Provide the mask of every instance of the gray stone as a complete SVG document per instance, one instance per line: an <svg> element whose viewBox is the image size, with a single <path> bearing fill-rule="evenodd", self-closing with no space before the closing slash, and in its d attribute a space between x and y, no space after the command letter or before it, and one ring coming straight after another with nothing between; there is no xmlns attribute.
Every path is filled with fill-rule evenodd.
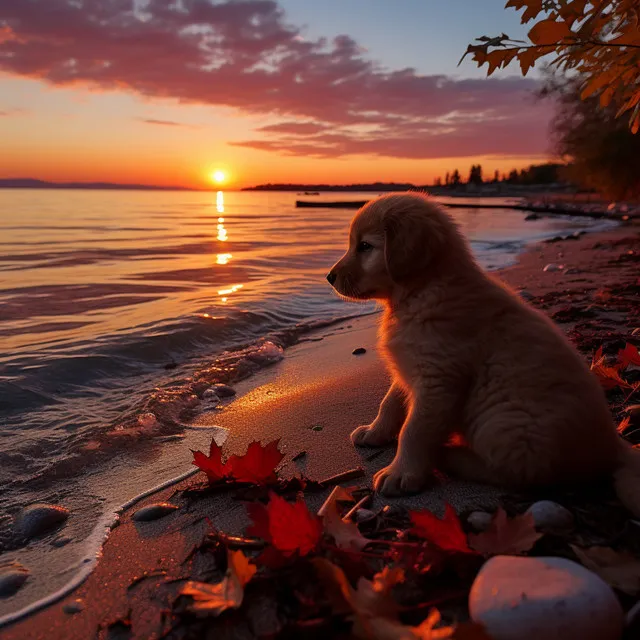
<svg viewBox="0 0 640 640"><path fill-rule="evenodd" d="M551 532L568 530L574 527L574 518L571 512L564 507L552 501L546 500L536 502L526 511L533 516L534 522L537 529Z"/></svg>
<svg viewBox="0 0 640 640"><path fill-rule="evenodd" d="M67 536L57 536L51 543L52 546L58 548L65 546L71 542L72 542L72 538L71 538Z"/></svg>
<svg viewBox="0 0 640 640"><path fill-rule="evenodd" d="M214 388L208 388L203 394L203 399L204 399L209 402L216 403L220 402L220 398L218 394Z"/></svg>
<svg viewBox="0 0 640 640"><path fill-rule="evenodd" d="M236 390L232 387L225 384L219 383L212 386L211 388L220 398L224 398L231 397L236 395Z"/></svg>
<svg viewBox="0 0 640 640"><path fill-rule="evenodd" d="M28 539L42 535L57 527L69 518L69 511L62 506L56 505L41 504L37 503L25 507L16 517L14 523L14 530L17 536L21 538Z"/></svg>
<svg viewBox="0 0 640 640"><path fill-rule="evenodd" d="M63 611L68 614L75 614L83 611L85 607L84 603L82 599L79 598L67 603L63 607Z"/></svg>
<svg viewBox="0 0 640 640"><path fill-rule="evenodd" d="M353 517L355 522L358 523L365 522L373 519L377 516L375 513L369 510L364 508L360 508L355 512Z"/></svg>
<svg viewBox="0 0 640 640"><path fill-rule="evenodd" d="M496 556L485 563L472 586L469 598L469 613L474 621L483 624L492 640L529 640L533 638L548 640L565 640L572 638L583 640L620 640L625 619L620 604L611 588L600 578L580 565L564 558Z"/></svg>
<svg viewBox="0 0 640 640"><path fill-rule="evenodd" d="M467 522L472 526L474 530L479 531L485 531L489 527L493 517L492 515L486 512L480 511L473 511L467 518Z"/></svg>
<svg viewBox="0 0 640 640"><path fill-rule="evenodd" d="M357 347L359 348L355 348L352 352L353 355L361 355L366 353L366 349L363 347Z"/></svg>
<svg viewBox="0 0 640 640"><path fill-rule="evenodd" d="M26 568L18 563L14 563L8 566L0 568L0 597L7 597L13 595L19 590L29 577L30 573Z"/></svg>
<svg viewBox="0 0 640 640"><path fill-rule="evenodd" d="M164 503L157 503L145 506L135 512L132 519L139 522L146 522L156 520L176 511L179 507L172 504L162 502Z"/></svg>
<svg viewBox="0 0 640 640"><path fill-rule="evenodd" d="M564 265L553 263L548 263L543 269L544 272L555 272L563 270L565 267Z"/></svg>

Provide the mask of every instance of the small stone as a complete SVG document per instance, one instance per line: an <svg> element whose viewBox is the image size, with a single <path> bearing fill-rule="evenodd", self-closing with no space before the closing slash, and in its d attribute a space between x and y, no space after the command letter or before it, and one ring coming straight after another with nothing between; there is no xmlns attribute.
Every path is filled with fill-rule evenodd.
<svg viewBox="0 0 640 640"><path fill-rule="evenodd" d="M561 531L573 528L574 522L574 518L571 512L559 504L548 500L542 500L531 505L526 512L532 515L537 529L545 531Z"/></svg>
<svg viewBox="0 0 640 640"><path fill-rule="evenodd" d="M631 333L632 336L640 335L640 327L633 329Z"/></svg>
<svg viewBox="0 0 640 640"><path fill-rule="evenodd" d="M26 507L19 513L15 520L14 525L15 532L18 537L25 539L30 539L34 537L42 535L55 528L65 521L69 516L69 511L62 506L56 505L41 504L37 503Z"/></svg>
<svg viewBox="0 0 640 640"><path fill-rule="evenodd" d="M560 264L553 263L549 263L544 267L543 271L546 272L555 272L563 270L565 267L564 265Z"/></svg>
<svg viewBox="0 0 640 640"><path fill-rule="evenodd" d="M535 296L529 292L523 289L523 290L518 291L518 295L523 299L527 301L532 301L535 297Z"/></svg>
<svg viewBox="0 0 640 640"><path fill-rule="evenodd" d="M361 355L366 353L366 349L363 347L357 347L359 348L355 348L352 352L352 355Z"/></svg>
<svg viewBox="0 0 640 640"><path fill-rule="evenodd" d="M152 430L158 427L159 425L157 418L155 414L150 412L141 414L138 418L138 423L143 429L148 430Z"/></svg>
<svg viewBox="0 0 640 640"><path fill-rule="evenodd" d="M356 523L366 522L375 518L376 514L370 510L363 508L359 508L354 514L353 518Z"/></svg>
<svg viewBox="0 0 640 640"><path fill-rule="evenodd" d="M169 503L155 503L141 508L135 512L132 519L139 522L147 522L159 519L177 510L180 507Z"/></svg>
<svg viewBox="0 0 640 640"><path fill-rule="evenodd" d="M493 518L492 514L486 512L480 511L474 511L467 516L467 521L472 528L476 531L485 531L490 525Z"/></svg>
<svg viewBox="0 0 640 640"><path fill-rule="evenodd" d="M51 543L52 546L58 548L65 546L71 542L72 542L72 538L71 538L67 536L58 536L58 537L54 539Z"/></svg>
<svg viewBox="0 0 640 640"><path fill-rule="evenodd" d="M225 384L219 383L212 386L211 388L220 398L224 398L231 397L235 396L237 392L234 388Z"/></svg>
<svg viewBox="0 0 640 640"><path fill-rule="evenodd" d="M82 599L78 598L64 605L63 608L64 613L71 614L75 614L83 611L85 607L84 603Z"/></svg>
<svg viewBox="0 0 640 640"><path fill-rule="evenodd" d="M534 212L529 214L525 217L525 221L531 221L540 219L541 217L540 215Z"/></svg>
<svg viewBox="0 0 640 640"><path fill-rule="evenodd" d="M532 638L543 638L547 640L565 640L569 637L584 640L618 640L622 635L624 620L623 611L612 589L599 577L575 562L557 557L530 557L496 556L485 563L474 581L469 598L469 610L472 620L483 625L492 640L528 640Z"/></svg>
<svg viewBox="0 0 640 640"><path fill-rule="evenodd" d="M323 426L321 425L315 425L310 429L313 431L321 431L323 430Z"/></svg>
<svg viewBox="0 0 640 640"><path fill-rule="evenodd" d="M218 403L220 400L220 398L218 394L215 389L211 388L210 388L203 392L203 397L206 401L214 403Z"/></svg>
<svg viewBox="0 0 640 640"><path fill-rule="evenodd" d="M28 569L18 563L12 563L11 565L0 568L0 597L7 597L13 595L19 590L29 577L30 573Z"/></svg>

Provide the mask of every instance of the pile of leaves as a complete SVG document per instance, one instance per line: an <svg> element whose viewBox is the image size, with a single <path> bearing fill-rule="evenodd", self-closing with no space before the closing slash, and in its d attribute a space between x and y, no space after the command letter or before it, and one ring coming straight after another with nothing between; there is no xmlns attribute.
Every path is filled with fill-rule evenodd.
<svg viewBox="0 0 640 640"><path fill-rule="evenodd" d="M426 510L415 511L387 506L375 513L366 508L372 498L369 487L334 487L316 514L309 510L304 493L327 489L327 483L306 484L306 479L280 480L276 469L284 457L275 441L265 446L252 442L244 456L231 456L224 463L221 449L213 442L208 456L194 451L194 463L207 475L207 485L198 489L203 493L216 488L251 488L249 493L241 491L235 496L245 500L250 523L242 536L230 536L212 529L193 552L212 561L213 567L207 575L181 581L171 612L165 618L165 634L175 638L228 633L251 637L349 637L381 639L442 639L491 640L483 628L467 620L466 604L471 583L485 560L495 555L547 554L555 544L555 553L580 561L622 591L634 595L640 590L640 562L629 551L619 552L608 546L586 546L580 537L561 539L536 531L532 515L498 508L485 532L471 532L448 503L441 518Z"/></svg>

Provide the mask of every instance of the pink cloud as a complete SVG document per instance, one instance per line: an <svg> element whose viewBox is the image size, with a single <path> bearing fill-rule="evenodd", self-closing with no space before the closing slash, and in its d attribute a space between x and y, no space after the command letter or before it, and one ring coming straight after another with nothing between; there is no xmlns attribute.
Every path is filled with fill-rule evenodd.
<svg viewBox="0 0 640 640"><path fill-rule="evenodd" d="M272 0L211 1L207 0L150 0L142 6L132 0L3 0L0 35L0 71L36 78L56 85L81 84L106 90L127 90L150 97L171 98L186 102L234 107L244 113L268 115L285 119L258 129L259 138L234 144L246 147L325 157L362 154L410 158L488 154L537 154L546 152L548 108L531 100L536 81L522 78L473 80L420 75L413 69L389 70L367 58L363 49L346 34L332 40L305 40L297 27L288 24L281 8Z"/></svg>

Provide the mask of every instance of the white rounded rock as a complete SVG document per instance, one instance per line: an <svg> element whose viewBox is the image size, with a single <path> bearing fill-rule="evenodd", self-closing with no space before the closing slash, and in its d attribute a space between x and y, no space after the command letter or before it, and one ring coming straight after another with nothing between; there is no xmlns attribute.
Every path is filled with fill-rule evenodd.
<svg viewBox="0 0 640 640"><path fill-rule="evenodd" d="M601 578L578 564L564 558L496 556L485 563L474 581L469 598L469 613L474 622L483 624L492 640L529 640L533 638L548 640L565 640L572 638L583 640L620 640L623 631L624 615L620 604L612 590Z"/></svg>
<svg viewBox="0 0 640 640"><path fill-rule="evenodd" d="M533 516L534 522L537 529L545 531L561 531L571 529L574 524L574 518L571 512L559 504L555 502L547 500L543 500L535 503L530 506L527 512Z"/></svg>

